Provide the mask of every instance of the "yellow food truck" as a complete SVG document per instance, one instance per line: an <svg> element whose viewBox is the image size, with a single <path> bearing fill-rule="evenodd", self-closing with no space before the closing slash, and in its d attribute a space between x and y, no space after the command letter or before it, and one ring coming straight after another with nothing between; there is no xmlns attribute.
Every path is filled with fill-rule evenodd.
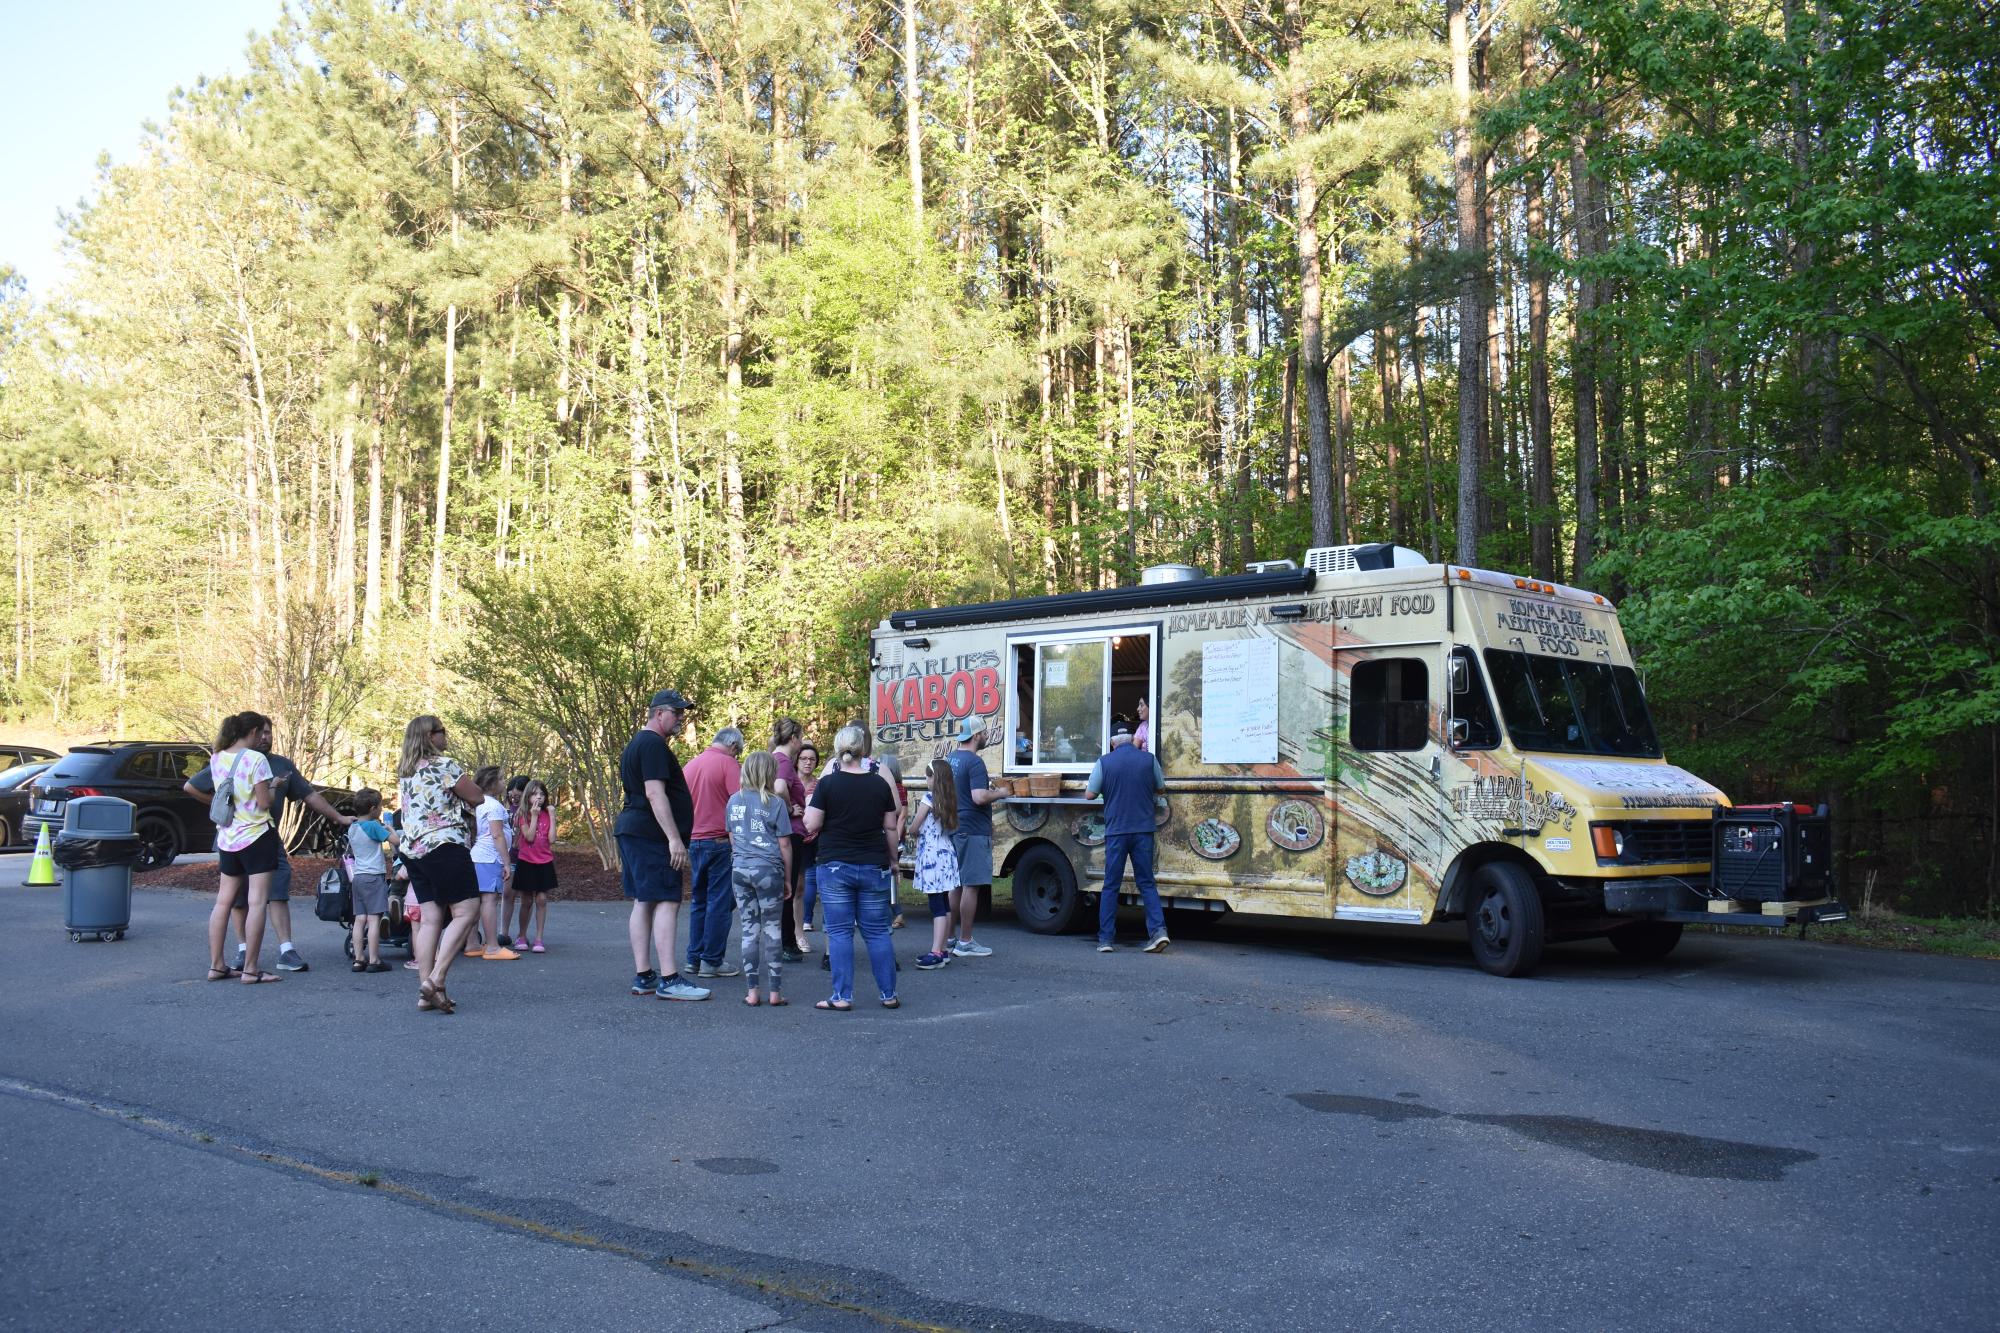
<svg viewBox="0 0 2000 1333"><path fill-rule="evenodd" d="M877 752L894 751L913 778L953 748L965 717L984 724L976 742L991 773L1015 793L994 810L995 873L1011 876L1017 917L1030 929L1054 934L1091 920L1102 879L1103 817L1083 786L1116 721L1139 725L1168 782L1157 808L1156 875L1169 909L1414 925L1463 919L1474 957L1488 972L1513 977L1534 968L1547 941L1607 936L1623 955L1664 958L1690 921L1775 927L1836 919L1824 807L1730 807L1721 790L1665 760L1615 609L1604 596L1558 584L1428 560L1408 548L1372 544L1310 550L1304 566L1282 560L1216 578L1186 566L1153 566L1136 586L895 613L873 632L870 721ZM1727 874L1711 870L1720 844Z"/></svg>

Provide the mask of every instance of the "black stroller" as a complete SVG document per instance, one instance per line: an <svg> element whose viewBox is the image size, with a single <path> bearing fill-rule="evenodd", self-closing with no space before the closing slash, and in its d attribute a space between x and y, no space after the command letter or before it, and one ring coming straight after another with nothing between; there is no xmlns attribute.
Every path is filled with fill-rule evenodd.
<svg viewBox="0 0 2000 1333"><path fill-rule="evenodd" d="M355 923L351 882L343 861L337 860L321 876L317 889L315 915L321 920L338 923L343 929L343 949L350 963L355 959L352 929ZM399 948L414 955L413 928L403 912L409 885L408 870L399 854L391 870L388 910L382 922L380 943L382 948Z"/></svg>

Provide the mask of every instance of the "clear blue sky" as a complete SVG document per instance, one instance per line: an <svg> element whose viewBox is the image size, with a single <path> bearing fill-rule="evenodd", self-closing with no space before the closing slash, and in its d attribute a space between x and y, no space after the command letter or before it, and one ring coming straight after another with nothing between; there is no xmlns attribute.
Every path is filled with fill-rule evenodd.
<svg viewBox="0 0 2000 1333"><path fill-rule="evenodd" d="M62 275L57 210L70 210L93 188L96 158L105 151L121 162L135 154L145 120L163 121L173 88L244 68L243 50L250 30L268 31L280 17L280 0L0 0L0 27L8 57L0 69L0 123L10 127L0 138L0 263L20 270L37 299L46 297Z"/></svg>

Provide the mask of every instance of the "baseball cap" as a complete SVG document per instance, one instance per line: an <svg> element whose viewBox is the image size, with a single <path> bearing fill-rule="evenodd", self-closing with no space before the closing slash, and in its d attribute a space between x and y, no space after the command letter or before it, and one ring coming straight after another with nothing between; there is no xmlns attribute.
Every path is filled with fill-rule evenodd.
<svg viewBox="0 0 2000 1333"><path fill-rule="evenodd" d="M985 728L984 724L977 716L967 716L962 721L957 733L959 741L963 742L974 739L982 734Z"/></svg>
<svg viewBox="0 0 2000 1333"><path fill-rule="evenodd" d="M693 711L694 705L675 689L664 689L655 693L650 699L650 708L655 709L669 707L683 713Z"/></svg>
<svg viewBox="0 0 2000 1333"><path fill-rule="evenodd" d="M1132 729L1129 723L1122 721L1117 721L1112 724L1110 735L1115 736L1124 735L1128 736L1132 734Z"/></svg>

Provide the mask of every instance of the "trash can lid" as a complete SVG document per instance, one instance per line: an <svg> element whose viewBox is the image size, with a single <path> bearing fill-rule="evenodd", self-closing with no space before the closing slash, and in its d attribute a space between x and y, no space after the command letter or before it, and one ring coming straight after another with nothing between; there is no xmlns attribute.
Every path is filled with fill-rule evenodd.
<svg viewBox="0 0 2000 1333"><path fill-rule="evenodd" d="M134 831L136 808L133 803L116 797L100 796L75 797L67 802L64 813L64 832L85 832L100 836L110 834L129 834Z"/></svg>

